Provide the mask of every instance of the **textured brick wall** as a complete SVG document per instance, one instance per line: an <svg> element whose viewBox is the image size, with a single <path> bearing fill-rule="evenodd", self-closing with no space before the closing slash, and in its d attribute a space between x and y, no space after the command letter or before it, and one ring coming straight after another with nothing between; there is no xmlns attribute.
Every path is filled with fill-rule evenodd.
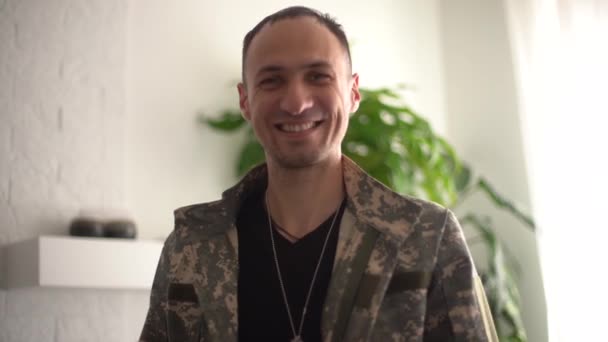
<svg viewBox="0 0 608 342"><path fill-rule="evenodd" d="M0 0L0 245L44 234L65 233L69 219L84 207L120 207L124 202L123 163L125 38L126 34L126 0L47 0ZM114 291L71 289L35 289L0 290L0 341L134 341L140 329L147 304L148 293L144 291Z"/></svg>

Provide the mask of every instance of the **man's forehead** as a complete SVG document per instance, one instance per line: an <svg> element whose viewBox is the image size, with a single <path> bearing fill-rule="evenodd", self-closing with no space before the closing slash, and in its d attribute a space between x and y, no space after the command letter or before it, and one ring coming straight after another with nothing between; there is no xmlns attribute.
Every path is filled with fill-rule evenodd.
<svg viewBox="0 0 608 342"><path fill-rule="evenodd" d="M312 17L285 18L273 23L269 23L264 26L252 41L247 56L247 63L251 66L260 66L257 64L278 64L288 62L303 64L313 61L324 61L331 64L337 58L341 58L345 53L339 41L331 31Z"/></svg>
<svg viewBox="0 0 608 342"><path fill-rule="evenodd" d="M297 17L291 17L281 18L274 21L270 21L265 24L260 30L256 36L259 37L264 34L268 34L272 32L282 32L286 29L290 28L301 29L314 28L327 30L327 28L315 18L310 16L299 16Z"/></svg>

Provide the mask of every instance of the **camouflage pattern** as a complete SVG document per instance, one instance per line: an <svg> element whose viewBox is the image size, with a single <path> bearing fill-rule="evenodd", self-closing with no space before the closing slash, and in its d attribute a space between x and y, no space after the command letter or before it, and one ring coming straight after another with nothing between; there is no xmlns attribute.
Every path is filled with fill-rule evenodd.
<svg viewBox="0 0 608 342"><path fill-rule="evenodd" d="M341 223L333 271L322 315L322 334L325 341L498 341L485 297L458 222L452 212L435 204L395 193L366 174L348 158L343 157L344 182L347 195L347 204ZM239 184L224 193L220 201L181 208L175 211L175 228L166 241L159 263L152 290L149 310L141 336L141 341L238 341L237 301L238 251L235 221L237 213L246 193L267 186L266 169L263 165L251 171Z"/></svg>

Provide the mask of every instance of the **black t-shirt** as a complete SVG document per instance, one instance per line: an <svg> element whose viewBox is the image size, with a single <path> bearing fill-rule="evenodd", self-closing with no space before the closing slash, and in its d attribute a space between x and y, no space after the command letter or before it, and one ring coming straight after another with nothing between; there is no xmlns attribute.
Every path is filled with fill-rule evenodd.
<svg viewBox="0 0 608 342"><path fill-rule="evenodd" d="M281 289L273 255L267 214L264 204L263 192L254 194L245 200L237 218L239 265L238 290L238 329L240 342L253 341L291 341L293 335ZM273 228L273 231L278 260L296 332L298 331L304 304L323 245L333 219L333 214L315 230L293 243L286 239ZM338 238L339 227L345 204L343 200L324 254L310 298L302 332L302 339L307 342L312 341L321 341L321 316L324 302L331 276Z"/></svg>

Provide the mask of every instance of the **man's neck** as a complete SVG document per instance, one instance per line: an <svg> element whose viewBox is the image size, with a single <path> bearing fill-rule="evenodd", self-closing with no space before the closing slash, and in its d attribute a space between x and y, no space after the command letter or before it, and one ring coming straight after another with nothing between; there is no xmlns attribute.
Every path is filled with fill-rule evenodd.
<svg viewBox="0 0 608 342"><path fill-rule="evenodd" d="M268 164L268 173L269 178L267 196L267 201L273 220L291 235L301 238L314 230L333 213L338 209L344 197L343 175L341 158L329 162L302 169L286 169L278 167L272 163Z"/></svg>

